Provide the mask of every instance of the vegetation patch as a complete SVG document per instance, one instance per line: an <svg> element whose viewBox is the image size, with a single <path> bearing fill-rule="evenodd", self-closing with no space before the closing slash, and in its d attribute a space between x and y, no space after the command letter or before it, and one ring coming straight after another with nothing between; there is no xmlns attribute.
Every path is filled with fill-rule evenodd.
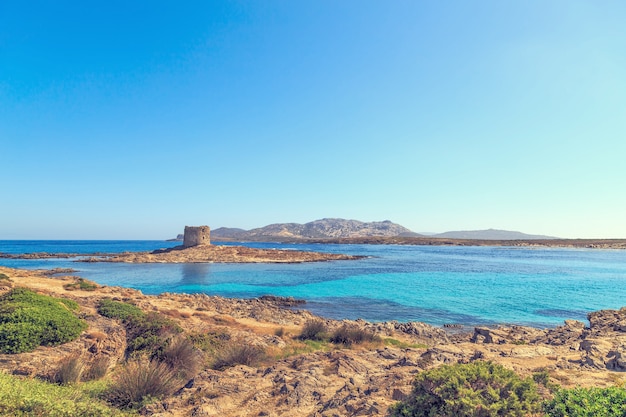
<svg viewBox="0 0 626 417"><path fill-rule="evenodd" d="M98 305L98 312L105 317L121 320L126 325L127 333L127 355L131 355L133 352L140 351L148 352L153 358L161 353L164 347L169 343L168 340L174 335L183 331L175 322L161 314L152 312L147 314L138 307L132 304L123 302L115 301L111 299L102 299Z"/></svg>
<svg viewBox="0 0 626 417"><path fill-rule="evenodd" d="M328 342L321 340L305 340L303 341L296 341L291 343L286 347L282 349L274 355L275 359L282 359L297 355L306 354L318 351L322 351L324 352L332 350L335 347Z"/></svg>
<svg viewBox="0 0 626 417"><path fill-rule="evenodd" d="M408 348L423 349L429 347L425 344L421 343L408 343L392 338L384 338L383 341L384 345L397 347L398 348Z"/></svg>
<svg viewBox="0 0 626 417"><path fill-rule="evenodd" d="M99 301L98 307L98 313L108 318L117 319L123 322L132 319L140 318L145 316L145 313L138 307L132 304L123 302L115 301L109 298L105 298Z"/></svg>
<svg viewBox="0 0 626 417"><path fill-rule="evenodd" d="M167 365L177 373L177 376L184 380L188 380L197 374L204 363L204 357L203 352L196 348L191 340L185 337L177 337L169 340L168 344L158 354L155 359Z"/></svg>
<svg viewBox="0 0 626 417"><path fill-rule="evenodd" d="M59 417L121 417L129 415L109 406L97 398L97 393L89 393L91 386L85 386L81 388L55 385L35 379L23 379L5 374L0 372L0 415L7 416L36 416Z"/></svg>
<svg viewBox="0 0 626 417"><path fill-rule="evenodd" d="M180 381L173 370L164 363L156 361L148 362L137 360L127 363L119 372L111 389L107 392L106 396L109 402L115 406L124 409L136 409L146 404L155 400L172 394L176 389L180 387Z"/></svg>
<svg viewBox="0 0 626 417"><path fill-rule="evenodd" d="M31 351L40 346L53 346L62 344L76 339L87 326L85 322L76 317L73 311L78 309L78 304L73 301L38 294L25 288L16 288L0 297L0 353L18 353Z"/></svg>
<svg viewBox="0 0 626 417"><path fill-rule="evenodd" d="M208 354L213 355L228 341L232 338L228 333L220 332L203 332L201 333L194 333L189 335L188 337L195 347Z"/></svg>
<svg viewBox="0 0 626 417"><path fill-rule="evenodd" d="M299 340L324 340L327 336L328 330L326 325L323 321L319 320L308 320L304 325L301 333L299 336Z"/></svg>
<svg viewBox="0 0 626 417"><path fill-rule="evenodd" d="M609 388L577 388L565 390L563 389L556 391L554 398L545 404L544 409L548 417L621 417L626 416L626 390L622 387L611 387Z"/></svg>
<svg viewBox="0 0 626 417"><path fill-rule="evenodd" d="M78 290L89 291L93 291L97 289L98 285L91 281L87 280L83 278L77 278L76 282L66 284L62 287L69 291Z"/></svg>
<svg viewBox="0 0 626 417"><path fill-rule="evenodd" d="M244 343L238 343L236 344L227 344L218 354L212 368L218 370L222 370L237 365L256 366L267 357L264 349L258 346L249 345Z"/></svg>
<svg viewBox="0 0 626 417"><path fill-rule="evenodd" d="M353 344L358 344L366 342L379 342L382 340L373 333L364 329L355 326L347 325L343 325L334 331L330 339L331 343L341 344L349 346Z"/></svg>
<svg viewBox="0 0 626 417"><path fill-rule="evenodd" d="M108 356L99 356L92 361L89 367L82 376L83 381L94 381L102 379L108 371L111 362Z"/></svg>
<svg viewBox="0 0 626 417"><path fill-rule="evenodd" d="M174 335L183 331L177 324L170 319L157 313L150 313L141 317L133 318L126 321L127 333L129 338L127 349L127 354L131 354L135 351L144 351L149 352L152 356L158 355L167 344L169 339Z"/></svg>
<svg viewBox="0 0 626 417"><path fill-rule="evenodd" d="M60 361L58 368L53 378L54 382L65 385L77 383L81 381L81 378L85 369L85 362L80 354L75 354L65 358Z"/></svg>
<svg viewBox="0 0 626 417"><path fill-rule="evenodd" d="M391 408L391 417L451 417L478 416L482 417L503 416L520 417L534 414L540 411L541 403L536 384L531 378L522 379L512 371L494 363L477 361L467 364L446 365L420 373L416 378L413 390L406 400Z"/></svg>

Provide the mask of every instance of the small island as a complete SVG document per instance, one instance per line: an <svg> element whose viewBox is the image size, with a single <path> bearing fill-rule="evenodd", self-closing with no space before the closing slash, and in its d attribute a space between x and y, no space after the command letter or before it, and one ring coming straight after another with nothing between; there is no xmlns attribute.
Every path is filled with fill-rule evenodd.
<svg viewBox="0 0 626 417"><path fill-rule="evenodd" d="M148 252L101 253L87 254L49 253L36 253L13 255L0 253L0 257L18 259L77 258L75 262L108 262L131 263L296 263L362 259L362 256L291 250L269 249L262 249L240 246L212 245L210 239L210 228L206 226L186 226L182 245L166 249L160 249Z"/></svg>

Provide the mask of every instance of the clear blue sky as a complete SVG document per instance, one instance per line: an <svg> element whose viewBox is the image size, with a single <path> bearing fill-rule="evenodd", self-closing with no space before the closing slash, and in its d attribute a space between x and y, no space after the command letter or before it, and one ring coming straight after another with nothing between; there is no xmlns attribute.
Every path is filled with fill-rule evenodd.
<svg viewBox="0 0 626 417"><path fill-rule="evenodd" d="M626 1L529 0L509 1L196 1L31 2L0 0L0 239L162 239L181 233L185 224L253 228L277 222L305 222L324 217L341 217L366 221L390 219L420 233L495 228L566 237L626 237Z"/></svg>

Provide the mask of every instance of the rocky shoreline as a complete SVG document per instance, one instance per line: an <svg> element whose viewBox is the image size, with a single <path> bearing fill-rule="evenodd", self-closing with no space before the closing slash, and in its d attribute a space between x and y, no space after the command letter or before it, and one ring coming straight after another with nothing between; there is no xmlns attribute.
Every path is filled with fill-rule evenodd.
<svg viewBox="0 0 626 417"><path fill-rule="evenodd" d="M103 253L84 254L54 253L46 253L10 254L0 253L0 258L17 259L47 259L60 258L65 259L76 258L73 262L109 262L132 263L292 263L315 262L342 260L355 260L364 258L360 256L291 250L269 249L259 249L240 246L211 245L213 244L188 247L178 246L172 248L155 250L148 252L127 252L111 254Z"/></svg>
<svg viewBox="0 0 626 417"><path fill-rule="evenodd" d="M16 286L27 287L42 293L69 298L80 304L80 315L89 323L89 328L78 340L56 347L37 348L34 352L0 356L0 369L18 375L46 377L54 370L60 360L78 352L88 355L109 357L113 363L122 362L127 339L124 327L120 322L98 315L94 306L104 297L135 304L145 311L162 314L176 321L186 333L222 335L230 340L263 348L272 357L258 366L239 365L222 370L204 369L171 397L145 407L140 414L163 417L196 416L289 416L386 415L388 407L408 394L414 377L418 372L444 364L465 363L477 360L490 360L524 375L546 371L551 380L565 387L582 386L611 386L623 382L626 374L626 308L589 313L589 324L569 320L557 328L539 329L519 326L477 327L468 332L452 332L422 323L342 321L319 318L299 308L301 301L279 297L264 297L253 299L231 299L201 294L179 294L165 293L158 296L147 296L136 290L117 287L101 287L89 292L66 284L76 283L77 277L51 274L47 271L29 271L0 267L0 294ZM355 326L378 335L380 342L347 347L319 344L306 345L296 338L309 320L321 320L330 331L344 325Z"/></svg>
<svg viewBox="0 0 626 417"><path fill-rule="evenodd" d="M400 236L371 236L369 237L337 238L309 239L282 237L276 237L271 240L282 243L309 243L332 244L361 244L384 245L405 245L428 246L502 246L521 247L554 248L597 249L626 249L626 239L528 239L508 240L464 239ZM216 242L221 241L225 242L232 241L232 239L222 239L218 237L212 240ZM258 241L267 241L260 238Z"/></svg>

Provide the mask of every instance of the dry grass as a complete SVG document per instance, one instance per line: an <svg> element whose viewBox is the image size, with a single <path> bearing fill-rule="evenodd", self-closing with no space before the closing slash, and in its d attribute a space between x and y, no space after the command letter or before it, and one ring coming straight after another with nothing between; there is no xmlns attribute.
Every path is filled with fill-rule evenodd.
<svg viewBox="0 0 626 417"><path fill-rule="evenodd" d="M147 400L164 397L172 394L179 386L180 382L175 373L167 364L154 361L148 362L138 360L127 363L122 370L118 374L114 384L107 394L107 398L109 402L119 408L126 409L139 408Z"/></svg>
<svg viewBox="0 0 626 417"><path fill-rule="evenodd" d="M176 372L178 376L186 380L190 379L200 371L205 360L204 354L200 350L196 348L191 340L185 337L177 337L172 339L159 355L158 360L167 365Z"/></svg>
<svg viewBox="0 0 626 417"><path fill-rule="evenodd" d="M219 351L216 359L212 367L213 369L222 370L235 365L257 366L260 363L267 358L265 350L258 346L249 345L244 343L232 343L225 346Z"/></svg>
<svg viewBox="0 0 626 417"><path fill-rule="evenodd" d="M59 384L66 385L80 382L85 368L85 362L80 354L73 354L62 359L59 363L58 368L53 377L53 381Z"/></svg>
<svg viewBox="0 0 626 417"><path fill-rule="evenodd" d="M83 378L84 381L89 381L98 380L102 378L107 374L111 361L107 356L99 356L92 362L88 370L84 373Z"/></svg>

